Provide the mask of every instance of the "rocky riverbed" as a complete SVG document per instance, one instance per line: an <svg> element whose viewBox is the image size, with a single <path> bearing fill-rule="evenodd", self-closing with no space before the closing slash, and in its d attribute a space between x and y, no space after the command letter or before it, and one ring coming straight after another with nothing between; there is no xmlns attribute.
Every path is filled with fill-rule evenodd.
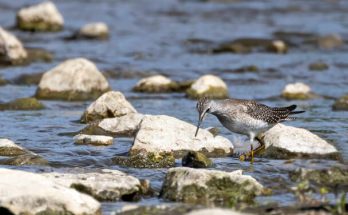
<svg viewBox="0 0 348 215"><path fill-rule="evenodd" d="M324 214L341 213L347 208L348 174L348 101L347 97L348 71L348 2L344 1L280 1L273 0L266 3L258 1L181 0L125 1L55 1L54 3L22 0L10 1L0 0L0 120L2 124L0 131L0 213L15 214L58 213L63 214L266 214L270 212L292 214L319 211ZM225 130L214 117L207 117L196 139L194 135L197 120L196 99L205 95L217 98L231 97L253 99L271 106L282 106L297 104L305 113L297 116L297 120L278 125L259 137L267 148L262 154L256 155L253 163L238 160L238 155L250 149L247 138Z"/></svg>

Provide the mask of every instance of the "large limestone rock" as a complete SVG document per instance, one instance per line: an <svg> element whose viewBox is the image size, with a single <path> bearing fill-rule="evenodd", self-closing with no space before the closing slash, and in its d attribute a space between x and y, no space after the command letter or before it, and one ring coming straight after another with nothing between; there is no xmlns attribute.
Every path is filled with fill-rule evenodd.
<svg viewBox="0 0 348 215"><path fill-rule="evenodd" d="M211 156L228 155L233 152L233 145L229 140L223 137L219 136L214 137L210 132L203 129L198 133L197 137L194 137L196 127L193 125L170 116L162 115L146 115L141 122L139 126L139 130L137 134L133 145L130 151L131 154L136 154L143 151L148 152L173 152L176 157L181 157L188 151L199 151Z"/></svg>
<svg viewBox="0 0 348 215"><path fill-rule="evenodd" d="M242 171L238 170L231 172L227 172L215 170L195 169L184 167L169 168L162 187L161 196L166 199L174 201L181 201L187 203L192 203L210 205L227 205L231 207L241 202L252 203L255 196L261 194L263 191L263 186L250 176L242 175Z"/></svg>
<svg viewBox="0 0 348 215"><path fill-rule="evenodd" d="M93 23L89 23L85 25L82 27L81 28L78 33L77 36L81 38L92 39L104 39L108 38L109 34L109 30L108 26L104 23L100 22L97 22Z"/></svg>
<svg viewBox="0 0 348 215"><path fill-rule="evenodd" d="M104 169L99 172L72 173L60 173L54 172L41 174L46 178L66 187L70 187L75 189L81 192L91 195L95 198L101 201L112 201L119 200L125 198L129 198L126 200L130 200L140 193L141 189L141 184L139 180L134 177L117 170L112 170Z"/></svg>
<svg viewBox="0 0 348 215"><path fill-rule="evenodd" d="M228 97L228 90L227 86L222 79L216 76L212 75L204 75L194 82L191 86L186 92L187 96L190 98L200 98L206 96L210 98L224 98Z"/></svg>
<svg viewBox="0 0 348 215"><path fill-rule="evenodd" d="M26 214L30 215L39 214L73 214L80 215L84 214L89 215L100 215L100 203L95 200L91 197L80 193L73 189L68 188L48 179L42 175L22 171L0 168L0 207L8 210L13 214Z"/></svg>
<svg viewBox="0 0 348 215"><path fill-rule="evenodd" d="M272 128L259 137L266 147L266 151L265 155L269 157L276 158L280 159L285 158L285 159L293 157L333 157L333 158L337 156L337 149L332 145L318 136L305 129L288 126L282 124L278 124Z"/></svg>
<svg viewBox="0 0 348 215"><path fill-rule="evenodd" d="M76 144L83 145L92 145L99 146L112 145L113 143L113 137L102 135L91 135L79 134L75 136L74 137L74 141Z"/></svg>
<svg viewBox="0 0 348 215"><path fill-rule="evenodd" d="M292 100L292 99L297 100L295 99L302 100L313 98L313 93L311 93L311 90L309 86L303 83L298 82L296 83L286 85L282 92L282 97Z"/></svg>
<svg viewBox="0 0 348 215"><path fill-rule="evenodd" d="M107 135L117 137L122 136L131 137L135 135L139 128L139 125L144 116L144 115L137 113L131 113L120 117L112 118L108 118L104 119L99 122L95 122L88 125L79 133L85 134L94 135Z"/></svg>
<svg viewBox="0 0 348 215"><path fill-rule="evenodd" d="M82 58L77 58L75 59L68 60L62 63L45 73L42 77L40 82L36 93L36 97L42 99L51 99L74 100L85 100L95 98L99 96L103 93L109 90L109 85L106 79L92 62L86 59Z"/></svg>
<svg viewBox="0 0 348 215"><path fill-rule="evenodd" d="M27 153L26 149L25 149L20 146L19 146L12 141L8 139L0 139L0 156L14 156L21 155Z"/></svg>
<svg viewBox="0 0 348 215"><path fill-rule="evenodd" d="M29 7L20 9L17 14L17 27L22 30L37 31L60 31L63 27L64 21L62 16L53 3L48 1L35 5Z"/></svg>
<svg viewBox="0 0 348 215"><path fill-rule="evenodd" d="M345 95L341 97L336 100L332 107L333 109L334 110L339 111L337 110L343 111L347 111L348 109L348 94L346 95Z"/></svg>
<svg viewBox="0 0 348 215"><path fill-rule="evenodd" d="M127 101L125 97L121 92L117 91L110 91L105 93L89 106L82 116L81 119L82 122L89 122L100 119L118 117L137 112L133 106Z"/></svg>
<svg viewBox="0 0 348 215"><path fill-rule="evenodd" d="M0 63L11 64L15 64L22 63L27 57L27 53L22 44L15 36L5 30L1 27L0 28Z"/></svg>

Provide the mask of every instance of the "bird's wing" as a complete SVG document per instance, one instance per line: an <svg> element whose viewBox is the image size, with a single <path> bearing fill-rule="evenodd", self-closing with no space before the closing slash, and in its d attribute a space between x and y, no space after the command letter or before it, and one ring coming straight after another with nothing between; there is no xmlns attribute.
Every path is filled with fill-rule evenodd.
<svg viewBox="0 0 348 215"><path fill-rule="evenodd" d="M289 114L289 111L284 111L274 110L271 108L265 105L256 103L257 102L250 102L246 105L247 107L247 113L252 117L256 119L265 121L270 124L274 124L282 121L286 119Z"/></svg>

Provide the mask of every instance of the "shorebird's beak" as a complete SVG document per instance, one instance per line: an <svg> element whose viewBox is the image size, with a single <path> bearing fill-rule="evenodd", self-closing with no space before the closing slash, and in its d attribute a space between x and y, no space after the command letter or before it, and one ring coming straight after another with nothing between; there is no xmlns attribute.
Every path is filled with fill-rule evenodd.
<svg viewBox="0 0 348 215"><path fill-rule="evenodd" d="M203 113L199 115L199 118L196 131L195 134L195 138L197 136L200 126L205 116L206 112L203 112Z"/></svg>

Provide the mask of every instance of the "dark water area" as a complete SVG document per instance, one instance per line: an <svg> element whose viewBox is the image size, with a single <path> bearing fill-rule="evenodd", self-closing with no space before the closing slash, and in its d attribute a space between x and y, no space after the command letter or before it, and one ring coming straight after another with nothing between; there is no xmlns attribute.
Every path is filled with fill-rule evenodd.
<svg viewBox="0 0 348 215"><path fill-rule="evenodd" d="M348 92L348 45L332 50L300 47L291 48L287 54L262 53L237 54L227 53L218 54L200 53L190 50L188 40L197 40L217 42L232 40L243 37L274 38L273 33L279 31L312 33L317 35L338 34L347 42L348 38L348 1L329 0L325 1L310 0L228 1L213 2L174 0L130 0L124 1L100 0L73 0L69 1L53 1L64 16L64 30L56 33L40 33L22 32L15 29L10 29L27 47L44 49L54 53L53 62L36 62L26 66L8 67L0 67L0 77L10 80L22 74L32 74L46 71L66 59L77 57L85 57L93 61L106 76L113 90L120 90L139 112L149 114L163 114L172 116L195 124L197 119L194 100L187 99L184 94L147 94L135 93L130 90L139 79L149 74L163 74L174 80L193 80L204 74L216 74L228 84L230 97L254 99L271 106L285 106L295 103L306 112L296 120L286 124L308 129L336 146L344 162L324 160L295 160L290 163L284 160L273 160L265 158L257 158L253 164L242 162L233 157L213 159L217 169L228 171L243 169L245 174L252 175L265 186L274 189L275 194L270 197L261 197L257 199L260 205L275 201L280 205L292 205L297 199L285 187L295 186L288 178L288 171L300 167L322 167L347 164L348 158L348 112L334 112L331 107L335 99ZM85 109L92 101L82 102L42 101L48 108L38 111L1 111L0 116L1 127L0 137L11 139L20 145L44 157L53 168L73 167L118 169L140 178L149 179L156 190L160 190L166 169L136 169L119 167L111 164L110 159L116 155L125 155L132 144L132 138L116 138L113 146L101 147L74 145L72 137L69 133L78 131L85 126L77 122ZM84 24L97 21L105 22L110 28L110 39L103 41L80 40L72 41L63 40ZM293 82L305 82L320 97L303 101L289 101L279 97L285 84ZM10 28L14 26L16 11L24 6L39 2L28 0L0 0L0 26ZM16 98L32 96L35 92L37 86L7 85L0 87L0 102L6 102ZM224 129L214 117L208 117L203 127L219 127L222 135L234 142L241 142L245 139ZM309 71L308 64L321 60L329 65L329 70L318 72ZM125 202L104 202L103 213L108 214L120 208ZM253 64L260 69L256 72L233 72L233 70ZM138 204L149 205L165 202L157 198L142 199ZM31 166L22 168L34 170L40 167Z"/></svg>

